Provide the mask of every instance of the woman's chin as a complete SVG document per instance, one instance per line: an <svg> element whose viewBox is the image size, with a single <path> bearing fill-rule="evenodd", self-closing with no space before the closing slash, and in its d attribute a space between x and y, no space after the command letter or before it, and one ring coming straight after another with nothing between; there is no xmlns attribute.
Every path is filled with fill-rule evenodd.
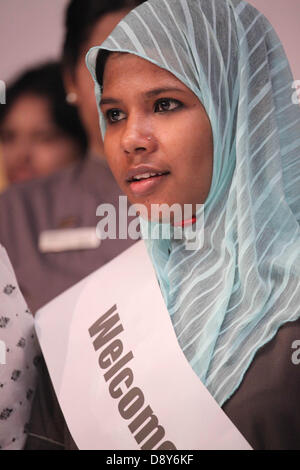
<svg viewBox="0 0 300 470"><path fill-rule="evenodd" d="M133 205L135 209L138 216L145 220L149 222L167 224L176 225L181 224L183 219L186 218L183 209L183 205L179 203L175 203L157 202L149 203L148 200L146 204L133 202ZM191 213L189 217L190 219L193 215L192 210L192 204L191 207Z"/></svg>

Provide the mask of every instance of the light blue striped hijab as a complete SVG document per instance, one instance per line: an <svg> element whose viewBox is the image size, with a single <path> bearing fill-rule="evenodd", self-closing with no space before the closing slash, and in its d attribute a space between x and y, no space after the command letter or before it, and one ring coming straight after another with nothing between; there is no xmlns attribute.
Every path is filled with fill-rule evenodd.
<svg viewBox="0 0 300 470"><path fill-rule="evenodd" d="M204 209L204 245L199 250L187 251L182 240L151 240L147 242L161 288L180 346L193 369L217 401L221 405L234 393L258 350L273 338L281 325L300 318L300 107L292 103L293 79L289 64L280 40L267 19L253 7L241 0L150 0L133 10L115 29L106 41L101 45L101 49L133 53L171 72L194 92L205 107L212 125L214 141L214 163L212 184ZM87 64L95 80L95 62L99 46L88 53ZM99 104L101 91L96 81L96 96ZM105 123L100 112L101 130L105 135Z"/></svg>

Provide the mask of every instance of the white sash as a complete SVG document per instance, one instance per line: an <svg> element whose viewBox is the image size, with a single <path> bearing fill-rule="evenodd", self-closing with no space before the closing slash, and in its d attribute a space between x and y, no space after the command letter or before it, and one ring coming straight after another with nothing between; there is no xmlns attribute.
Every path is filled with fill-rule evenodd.
<svg viewBox="0 0 300 470"><path fill-rule="evenodd" d="M138 449L252 449L216 402L191 368L179 345L150 260L143 241L139 241L112 261L89 276L41 309L36 316L36 330L61 407L72 436L80 449L104 449L109 450Z"/></svg>

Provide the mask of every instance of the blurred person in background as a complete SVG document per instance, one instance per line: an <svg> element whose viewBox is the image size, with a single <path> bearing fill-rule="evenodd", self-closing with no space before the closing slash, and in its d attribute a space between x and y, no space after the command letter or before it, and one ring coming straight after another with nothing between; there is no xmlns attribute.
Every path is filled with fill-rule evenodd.
<svg viewBox="0 0 300 470"><path fill-rule="evenodd" d="M74 248L74 239L78 230L82 228L95 229L99 219L96 214L97 207L103 203L118 204L121 192L105 160L99 126L98 112L94 96L94 84L85 64L85 54L90 47L103 41L121 19L135 6L143 2L139 0L117 0L112 3L108 0L71 0L66 11L65 25L66 29L62 56L63 70L67 92L63 98L77 110L81 118L88 138L88 143L85 158L76 164L48 176L21 183L10 188L0 196L0 240L7 250L17 275L21 288L33 314L40 307L102 265L112 259L131 244L133 240L120 240L104 239L97 247L87 245ZM67 229L74 230L58 249L47 243L41 247L41 239L51 230L52 242L58 232Z"/></svg>
<svg viewBox="0 0 300 470"><path fill-rule="evenodd" d="M78 116L77 109L70 105L65 99L65 93L60 64L52 62L29 69L16 79L7 89L6 104L0 107L0 142L5 173L9 183L15 183L50 174L65 167L70 164L83 158L86 151L87 141L85 133Z"/></svg>
<svg viewBox="0 0 300 470"><path fill-rule="evenodd" d="M0 194L7 186L7 177L4 168L3 159L1 149L0 147Z"/></svg>
<svg viewBox="0 0 300 470"><path fill-rule="evenodd" d="M66 27L62 61L67 94L65 98L70 103L77 107L88 137L88 147L85 158L77 164L44 178L39 178L13 186L0 196L0 241L6 248L16 272L20 287L33 313L40 307L113 258L134 243L131 239L103 239L98 247L88 244L74 247L77 231L83 228L92 230L94 234L99 219L96 215L97 206L104 203L111 203L117 207L121 192L105 160L99 126L98 113L94 95L94 84L85 63L85 55L92 46L101 44L123 17L133 8L144 1L137 0L71 0L66 11L65 25ZM35 397L26 448L34 450L68 450L76 448L65 422L54 393L44 360L40 364L38 389ZM59 247L54 249L55 239L64 229L68 229L68 233ZM50 232L51 243L40 243L45 231Z"/></svg>

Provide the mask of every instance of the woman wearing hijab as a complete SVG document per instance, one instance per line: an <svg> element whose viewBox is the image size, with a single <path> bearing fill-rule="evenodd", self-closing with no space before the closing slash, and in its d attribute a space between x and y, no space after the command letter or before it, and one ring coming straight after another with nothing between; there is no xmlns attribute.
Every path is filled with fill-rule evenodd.
<svg viewBox="0 0 300 470"><path fill-rule="evenodd" d="M204 204L203 245L195 250L186 250L186 239L145 239L178 341L189 363L209 391L254 449L299 449L300 437L300 369L292 358L296 340L300 340L300 192L300 110L292 101L292 76L289 64L281 43L273 28L264 16L243 0L148 0L124 18L101 46L90 50L87 63L95 81L105 153L115 178L132 203L141 203L149 210L152 204L193 204L193 223L199 216L196 204ZM144 234L157 222L141 218L141 226Z"/></svg>

